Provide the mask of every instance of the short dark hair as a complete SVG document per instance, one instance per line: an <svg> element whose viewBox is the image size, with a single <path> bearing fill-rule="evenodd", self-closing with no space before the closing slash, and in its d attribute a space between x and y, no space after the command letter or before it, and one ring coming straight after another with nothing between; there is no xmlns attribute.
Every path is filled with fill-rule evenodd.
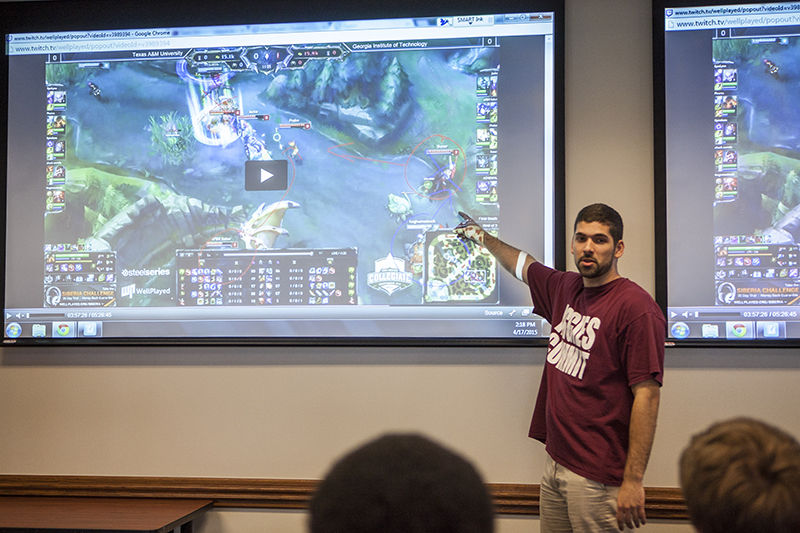
<svg viewBox="0 0 800 533"><path fill-rule="evenodd" d="M493 533L494 513L490 496L481 476L472 464L457 454L423 436L415 434L387 434L352 451L336 462L318 487L310 503L310 533Z"/></svg>
<svg viewBox="0 0 800 533"><path fill-rule="evenodd" d="M800 445L794 437L775 427L753 419L741 417L716 423L693 437L680 458L680 482L692 523L703 533L750 533L756 531L771 533L787 533L800 531Z"/></svg>
<svg viewBox="0 0 800 533"><path fill-rule="evenodd" d="M573 229L574 232L579 222L599 222L609 226L609 232L615 245L622 239L623 233L623 223L622 218L616 210L605 204L599 203L595 203L582 208L576 217Z"/></svg>

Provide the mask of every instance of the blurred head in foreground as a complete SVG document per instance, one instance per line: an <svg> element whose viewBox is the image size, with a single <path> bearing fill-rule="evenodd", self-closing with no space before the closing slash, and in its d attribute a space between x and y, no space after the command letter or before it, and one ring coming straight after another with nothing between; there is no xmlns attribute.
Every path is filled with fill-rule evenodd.
<svg viewBox="0 0 800 533"><path fill-rule="evenodd" d="M350 452L336 462L320 484L310 503L310 533L493 533L493 509L491 499L480 475L472 464L457 454L423 436L411 434L389 434L372 441Z"/></svg>
<svg viewBox="0 0 800 533"><path fill-rule="evenodd" d="M800 445L796 439L784 431L759 421L747 418L736 418L714 424L704 431L694 436L680 457L680 482L693 525L702 533L781 533L800 532Z"/></svg>

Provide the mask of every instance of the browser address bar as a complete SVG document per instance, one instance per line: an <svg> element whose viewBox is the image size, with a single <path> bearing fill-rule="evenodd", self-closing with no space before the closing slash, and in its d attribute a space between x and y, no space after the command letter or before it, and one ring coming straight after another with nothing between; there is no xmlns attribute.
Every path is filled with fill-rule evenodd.
<svg viewBox="0 0 800 533"><path fill-rule="evenodd" d="M670 31L693 30L720 28L753 27L788 26L800 24L800 13L793 14L767 15L738 15L707 17L682 17L678 19L667 18L665 22L665 30Z"/></svg>
<svg viewBox="0 0 800 533"><path fill-rule="evenodd" d="M82 52L117 50L140 50L156 48L171 48L176 47L171 39L139 40L127 40L123 39L114 41L97 40L82 42L72 42L66 43L62 41L49 43L8 43L8 55L15 55L47 53Z"/></svg>
<svg viewBox="0 0 800 533"><path fill-rule="evenodd" d="M72 40L55 38L51 40L44 39L40 42L28 40L12 40L7 43L8 55L18 55L36 53L60 53L123 50L147 50L161 48L188 49L186 48L257 46L303 44L311 42L350 42L382 40L440 39L487 36L539 35L552 33L552 23L533 22L528 24L492 25L489 32L486 26L404 28L324 31L314 32L293 32L277 34L257 33L226 35L204 35L174 36L163 38L121 39L87 39Z"/></svg>

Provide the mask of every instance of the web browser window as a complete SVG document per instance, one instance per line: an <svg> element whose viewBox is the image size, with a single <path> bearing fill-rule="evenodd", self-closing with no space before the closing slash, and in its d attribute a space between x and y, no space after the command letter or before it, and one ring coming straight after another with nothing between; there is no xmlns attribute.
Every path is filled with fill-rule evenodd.
<svg viewBox="0 0 800 533"><path fill-rule="evenodd" d="M664 8L664 70L668 257L667 283L670 336L674 339L709 339L769 341L800 338L800 134L800 108L796 105L800 79L800 4L786 2Z"/></svg>
<svg viewBox="0 0 800 533"><path fill-rule="evenodd" d="M292 23L20 32L7 34L8 96L5 336L7 343L55 339L246 338L432 338L518 340L545 339L549 328L532 310L526 286L504 272L488 252L461 240L451 231L460 221L459 210L551 265L554 261L556 155L554 11Z"/></svg>

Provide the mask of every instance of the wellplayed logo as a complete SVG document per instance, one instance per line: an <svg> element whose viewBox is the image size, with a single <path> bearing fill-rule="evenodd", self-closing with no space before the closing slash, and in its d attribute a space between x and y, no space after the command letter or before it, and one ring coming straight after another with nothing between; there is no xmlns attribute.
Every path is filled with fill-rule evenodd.
<svg viewBox="0 0 800 533"><path fill-rule="evenodd" d="M136 284L134 283L135 284L130 284L125 286L120 289L120 294L121 298L128 297L132 298L135 293L136 289Z"/></svg>

